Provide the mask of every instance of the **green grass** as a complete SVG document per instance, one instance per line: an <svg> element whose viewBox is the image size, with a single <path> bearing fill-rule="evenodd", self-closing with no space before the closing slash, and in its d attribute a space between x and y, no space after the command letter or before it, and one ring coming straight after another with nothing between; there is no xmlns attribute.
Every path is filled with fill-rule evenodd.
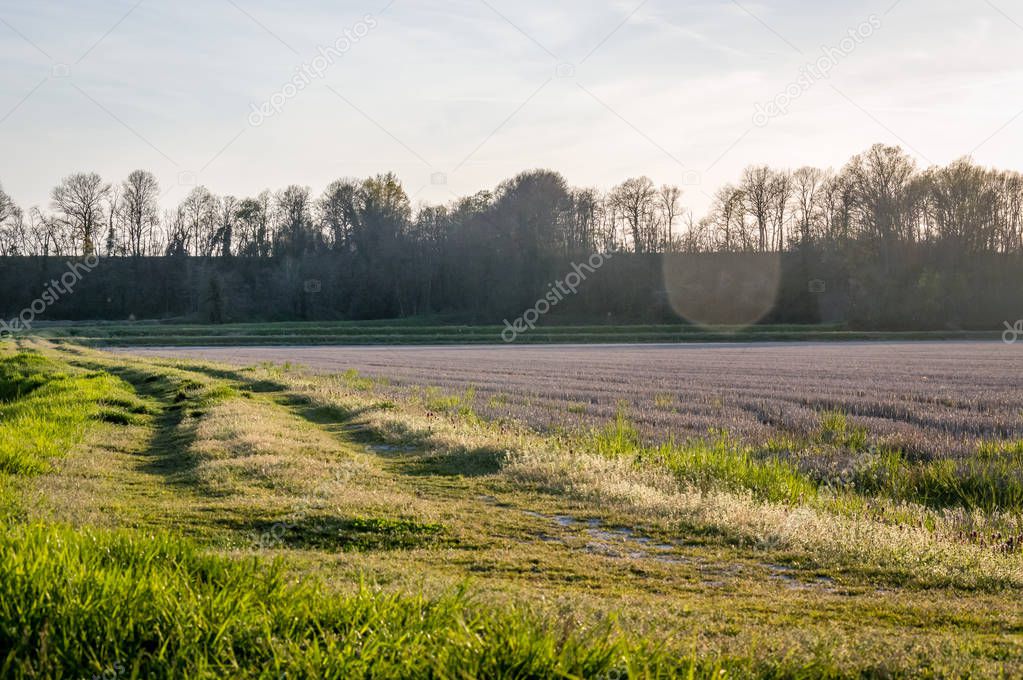
<svg viewBox="0 0 1023 680"><path fill-rule="evenodd" d="M46 384L56 369L52 362L45 359L39 354L21 353L13 356L0 359L0 402L11 402L29 394L34 390Z"/></svg>
<svg viewBox="0 0 1023 680"><path fill-rule="evenodd" d="M422 399L426 408L431 411L443 412L459 416L468 419L475 419L476 389L470 385L461 394L453 394L445 393L438 388L428 387L422 392Z"/></svg>
<svg viewBox="0 0 1023 680"><path fill-rule="evenodd" d="M964 508L969 510L1023 512L1023 452L1020 442L985 443L974 458L912 461L898 450L868 448L867 429L851 425L844 414L832 411L822 414L817 443L848 449L859 454L848 483L832 490L841 495L853 493L863 499L882 497L938 508ZM672 440L661 444L645 444L636 428L620 411L614 421L592 434L585 443L593 452L606 457L622 457L667 468L679 478L707 490L717 487L733 490L749 490L759 499L797 504L814 502L820 496L820 483L830 484L830 480L816 481L780 454L803 445L798 442L772 440L763 450L746 444L723 431L712 432L706 437L679 443Z"/></svg>
<svg viewBox="0 0 1023 680"><path fill-rule="evenodd" d="M100 346L281 345L310 344L314 345L411 344L501 344L502 325L443 324L435 320L406 319L374 321L331 321L227 324L211 325L145 322L132 324L101 323L43 325L36 331L38 335L55 341ZM889 332L851 331L840 325L699 326L681 323L673 324L545 325L518 337L516 343L647 343L868 340L976 339L997 339L998 333L972 332Z"/></svg>
<svg viewBox="0 0 1023 680"><path fill-rule="evenodd" d="M47 460L61 455L83 436L90 422L96 420L125 424L137 422L151 410L124 381L105 373L90 373L70 370L54 361L33 353L20 353L12 357L0 358L0 456L0 471L18 474L40 473L47 469Z"/></svg>
<svg viewBox="0 0 1023 680"><path fill-rule="evenodd" d="M4 677L53 677L102 673L118 664L134 677L161 678L272 677L348 678L353 677L449 677L627 677L626 655L635 669L662 673L684 673L688 663L611 638L608 630L562 632L549 629L529 617L475 606L463 593L431 599L361 589L350 595L328 595L318 582L291 583L280 565L258 560L233 560L209 555L179 537L118 531L80 530L33 524L11 528L0 539L0 674Z"/></svg>
<svg viewBox="0 0 1023 680"><path fill-rule="evenodd" d="M124 381L107 373L89 372L41 355L22 353L0 359L5 401L0 422L5 465L0 474L5 527L0 538L0 677L66 677L110 674L162 678L263 677L589 677L603 673L627 674L629 665L651 669L680 668L678 660L612 636L610 625L593 631L558 632L524 612L477 605L462 592L434 597L360 589L344 594L330 593L315 576L297 582L280 561L219 557L174 533L70 527L36 522L22 523L5 515L14 503L9 474L45 472L44 459L66 452L82 439L89 422L118 421L111 413L125 415L124 425L140 424L127 416L151 411ZM414 518L307 516L300 527L290 527L285 536L305 549L395 550L445 542L443 526ZM167 373L134 376L142 383L167 394L171 410L206 406L239 396L229 385Z"/></svg>
<svg viewBox="0 0 1023 680"><path fill-rule="evenodd" d="M865 450L868 445L868 432L865 428L852 425L845 414L839 411L827 411L820 415L820 427L818 435L819 441L824 444L837 446L856 451Z"/></svg>
<svg viewBox="0 0 1023 680"><path fill-rule="evenodd" d="M615 420L607 424L604 428L593 433L590 445L594 453L606 457L635 457L641 454L644 448L638 430L622 411L618 411Z"/></svg>
<svg viewBox="0 0 1023 680"><path fill-rule="evenodd" d="M817 495L817 486L792 464L779 458L757 456L754 448L743 444L722 430L705 439L690 441L680 445L670 442L656 448L651 454L679 477L695 483L705 490L721 487L732 490L748 490L762 500L795 504L812 501Z"/></svg>
<svg viewBox="0 0 1023 680"><path fill-rule="evenodd" d="M310 515L295 521L268 522L259 523L254 527L257 540L264 538L278 542L283 545L308 549L320 549L345 551L406 550L444 541L444 527L438 523L424 522L413 518L339 517L332 515Z"/></svg>
<svg viewBox="0 0 1023 680"><path fill-rule="evenodd" d="M939 508L960 508L990 512L1003 511L1017 514L1023 511L1023 441L985 441L980 444L974 456L961 459L941 458L930 460L911 460L901 450L871 446L866 428L852 425L845 414L837 411L828 411L821 414L816 444L844 449L857 454L846 489L868 499L877 496Z"/></svg>
<svg viewBox="0 0 1023 680"><path fill-rule="evenodd" d="M654 398L654 403L657 408L666 410L672 408L676 403L676 399L674 395L666 393L656 394Z"/></svg>
<svg viewBox="0 0 1023 680"><path fill-rule="evenodd" d="M1017 440L1015 441L984 441L979 444L977 450L977 456L982 459L987 460L1009 460L1019 465L1023 465L1023 440Z"/></svg>
<svg viewBox="0 0 1023 680"><path fill-rule="evenodd" d="M734 490L747 490L763 500L797 503L815 498L817 494L817 486L791 463L772 456L758 456L755 448L743 444L724 431L712 432L708 438L690 440L683 443L672 441L657 445L647 445L642 442L638 430L620 411L614 421L592 435L590 445L595 453L607 457L627 457L641 464L652 464L666 467L679 478L707 490L718 487Z"/></svg>
<svg viewBox="0 0 1023 680"><path fill-rule="evenodd" d="M855 489L863 496L879 495L938 508L960 507L991 512L1002 511L1019 514L1023 509L1023 456L1014 452L1010 446L1005 446L998 455L979 454L975 457L961 460L945 459L926 461L910 461L899 451L882 450L860 461L855 474ZM990 444L986 449L993 449L998 445Z"/></svg>
<svg viewBox="0 0 1023 680"><path fill-rule="evenodd" d="M368 391L374 386L374 382L371 378L367 378L360 375L356 369L348 369L342 374L342 378L348 387L361 391Z"/></svg>

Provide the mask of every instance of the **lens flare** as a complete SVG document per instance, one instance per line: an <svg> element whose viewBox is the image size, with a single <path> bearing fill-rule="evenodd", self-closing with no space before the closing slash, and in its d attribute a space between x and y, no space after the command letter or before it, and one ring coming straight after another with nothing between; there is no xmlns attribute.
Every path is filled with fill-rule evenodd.
<svg viewBox="0 0 1023 680"><path fill-rule="evenodd" d="M679 316L692 323L709 326L745 326L754 324L766 317L775 306L781 282L781 259L777 254L740 254L724 253L715 255L703 254L699 258L680 255L666 255L662 261L663 281L669 304Z"/></svg>

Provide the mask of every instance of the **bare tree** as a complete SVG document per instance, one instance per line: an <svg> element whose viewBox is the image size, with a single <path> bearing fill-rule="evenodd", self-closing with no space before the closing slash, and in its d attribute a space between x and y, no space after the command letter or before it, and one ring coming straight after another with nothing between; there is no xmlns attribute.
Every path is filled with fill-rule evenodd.
<svg viewBox="0 0 1023 680"><path fill-rule="evenodd" d="M112 186L107 195L106 220L105 254L107 257L117 255L119 250L123 253L123 246L122 239L120 234L122 218L121 214L120 187Z"/></svg>
<svg viewBox="0 0 1023 680"><path fill-rule="evenodd" d="M45 257L50 256L62 256L70 252L73 248L66 230L59 219L45 214L37 207L33 207L29 213L29 223L27 231L28 245L28 253Z"/></svg>
<svg viewBox="0 0 1023 680"><path fill-rule="evenodd" d="M771 218L772 221L771 228L773 238L774 250L780 252L785 248L785 228L788 217L787 213L791 198L791 191L792 185L791 174L787 171L776 171L772 173L770 184Z"/></svg>
<svg viewBox="0 0 1023 680"><path fill-rule="evenodd" d="M605 213L603 200L597 189L587 188L585 189L574 189L570 191L572 210L568 239L572 252L584 252L590 250L601 250L604 239L601 232Z"/></svg>
<svg viewBox="0 0 1023 680"><path fill-rule="evenodd" d="M820 203L820 197L827 177L827 173L819 169L811 167L803 167L793 173L792 178L795 201L796 220L798 225L800 246L805 248L818 236L819 228L818 222L821 214Z"/></svg>
<svg viewBox="0 0 1023 680"><path fill-rule="evenodd" d="M902 149L879 144L872 147L868 151L853 158L843 171L852 194L855 211L854 222L859 234L887 246L897 239L906 235L907 217L909 210L909 189L916 170L915 163Z"/></svg>
<svg viewBox="0 0 1023 680"><path fill-rule="evenodd" d="M927 192L925 214L925 228L933 232L933 237L956 245L958 250L974 253L986 250L994 250L998 241L999 197L999 187L996 175L974 165L968 158L958 160L944 168L932 168L925 172L923 179Z"/></svg>
<svg viewBox="0 0 1023 680"><path fill-rule="evenodd" d="M1017 172L1000 172L995 179L999 230L996 249L1001 252L1023 252L1023 175Z"/></svg>
<svg viewBox="0 0 1023 680"><path fill-rule="evenodd" d="M679 241L679 248L682 252L691 254L713 250L713 222L708 216L697 221L689 210L684 218L686 228Z"/></svg>
<svg viewBox="0 0 1023 680"><path fill-rule="evenodd" d="M628 234L631 238L635 252L640 253L654 250L656 246L656 190L652 181L647 176L627 180L613 189L609 197L610 201L618 215L623 219Z"/></svg>
<svg viewBox="0 0 1023 680"><path fill-rule="evenodd" d="M210 257L216 249L216 238L219 222L219 201L205 186L196 186L186 197L178 207L177 216L178 221L174 244L186 254L192 254L204 257Z"/></svg>
<svg viewBox="0 0 1023 680"><path fill-rule="evenodd" d="M233 252L234 233L237 221L238 201L234 196L224 196L220 202L220 224L215 239L216 243L219 244L220 256L226 258L232 256Z"/></svg>
<svg viewBox="0 0 1023 680"><path fill-rule="evenodd" d="M97 233L104 221L104 202L110 193L110 186L104 183L97 173L77 173L64 178L53 190L51 196L53 209L57 212L57 218L67 231L74 248L78 249L83 255L95 254Z"/></svg>
<svg viewBox="0 0 1023 680"><path fill-rule="evenodd" d="M745 227L745 214L744 209L745 197L743 191L731 184L722 187L715 194L710 220L714 225L716 233L715 244L717 249L723 252L729 252L737 250L744 250L748 248L748 239Z"/></svg>
<svg viewBox="0 0 1023 680"><path fill-rule="evenodd" d="M756 166L748 168L744 171L740 186L745 203L746 212L753 218L758 234L758 252L767 252L769 245L769 229L772 212L773 194L775 190L773 186L773 174L769 166Z"/></svg>
<svg viewBox="0 0 1023 680"><path fill-rule="evenodd" d="M658 193L659 207L664 228L666 230L664 251L670 252L676 249L673 232L674 224L682 208L680 200L683 192L677 186L671 185L662 185Z"/></svg>
<svg viewBox="0 0 1023 680"><path fill-rule="evenodd" d="M852 236L853 192L849 184L847 174L830 174L824 181L819 196L818 204L821 215L822 237L832 242L845 242Z"/></svg>
<svg viewBox="0 0 1023 680"><path fill-rule="evenodd" d="M272 241L270 208L271 200L269 191L263 191L256 197L245 198L240 201L236 209L237 252L243 256L266 257L271 256Z"/></svg>
<svg viewBox="0 0 1023 680"><path fill-rule="evenodd" d="M132 171L122 185L121 212L124 228L125 247L127 254L133 257L139 257L155 251L148 250L151 243L152 233L159 225L159 210L158 201L160 190L158 181L152 173L142 170Z"/></svg>
<svg viewBox="0 0 1023 680"><path fill-rule="evenodd" d="M309 188L295 185L291 185L277 194L275 198L275 211L279 226L275 248L275 254L297 256L313 250L317 243L312 216L313 205Z"/></svg>
<svg viewBox="0 0 1023 680"><path fill-rule="evenodd" d="M25 249L25 239L24 216L22 211L14 202L8 194L0 186L0 256L9 256L26 254Z"/></svg>

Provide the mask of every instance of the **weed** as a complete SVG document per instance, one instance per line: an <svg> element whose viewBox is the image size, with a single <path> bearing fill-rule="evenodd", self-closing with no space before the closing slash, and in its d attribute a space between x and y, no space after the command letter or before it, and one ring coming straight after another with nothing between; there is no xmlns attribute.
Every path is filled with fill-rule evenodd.
<svg viewBox="0 0 1023 680"><path fill-rule="evenodd" d="M816 497L817 486L790 463L774 457L759 458L755 455L753 447L744 445L724 431L712 432L709 438L689 441L682 444L671 441L655 446L644 445L636 428L620 410L614 420L591 437L590 445L594 452L605 457L621 457L632 458L638 462L664 466L679 478L708 490L719 487L735 490L746 489L766 500L794 503Z"/></svg>
<svg viewBox="0 0 1023 680"><path fill-rule="evenodd" d="M862 451L868 447L868 434L866 428L856 427L849 423L846 415L839 411L832 410L821 413L818 435L819 441L824 444L848 448L854 451Z"/></svg>
<svg viewBox="0 0 1023 680"><path fill-rule="evenodd" d="M613 421L597 432L592 437L591 444L595 454L607 457L631 457L641 453L642 445L639 433L633 424L629 421L624 412L620 410Z"/></svg>
<svg viewBox="0 0 1023 680"><path fill-rule="evenodd" d="M488 403L491 408L495 408L508 405L510 402L510 397L506 394L502 393L498 393L490 397Z"/></svg>
<svg viewBox="0 0 1023 680"><path fill-rule="evenodd" d="M654 403L657 408L666 410L673 408L675 401L673 394L663 393L659 393L654 396Z"/></svg>
<svg viewBox="0 0 1023 680"><path fill-rule="evenodd" d="M362 377L356 369L348 369L340 376L348 388L357 391L368 391L374 388L374 381L369 378Z"/></svg>
<svg viewBox="0 0 1023 680"><path fill-rule="evenodd" d="M797 503L809 501L817 496L817 486L790 462L776 457L758 457L753 447L743 444L724 431L718 431L703 439L692 440L680 445L670 442L656 448L652 454L680 478L693 482L706 490L721 487L732 490L750 490L760 499L776 502Z"/></svg>
<svg viewBox="0 0 1023 680"><path fill-rule="evenodd" d="M479 420L475 412L476 390L474 386L469 386L460 394L445 394L437 388L427 387L423 394L424 405L429 411L446 412L473 421Z"/></svg>

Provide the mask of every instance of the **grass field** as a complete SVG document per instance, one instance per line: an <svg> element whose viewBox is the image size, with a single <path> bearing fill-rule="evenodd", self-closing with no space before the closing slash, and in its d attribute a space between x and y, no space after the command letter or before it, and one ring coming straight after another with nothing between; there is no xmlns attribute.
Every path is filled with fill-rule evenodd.
<svg viewBox="0 0 1023 680"><path fill-rule="evenodd" d="M233 346L258 345L374 345L503 344L504 325L461 325L418 319L407 320L222 324L208 325L161 323L100 323L82 324L64 323L39 326L38 334L57 342L70 342L95 346ZM839 325L802 326L798 325L728 326L608 324L604 325L542 325L515 337L516 344L582 343L666 343L883 340L998 339L1001 332L965 331L934 331L888 332L851 330Z"/></svg>
<svg viewBox="0 0 1023 680"><path fill-rule="evenodd" d="M828 403L809 393L799 408L779 398L796 386L776 378L777 392L757 397L781 411L776 422L754 424L738 397L698 375L672 394L648 376L641 391L613 380L614 370L590 376L597 405L575 394L532 396L564 418L534 417L509 376L475 367L479 385L461 383L426 356L416 380L349 361L320 374L293 363L248 360L234 366L193 358L115 355L67 342L25 339L0 343L0 644L0 677L593 677L1016 677L1023 673L1023 562L1018 484L1021 422L1009 375L961 368L963 387L954 381L953 363L1004 361L970 355L950 360L937 387L911 384L908 367L871 374L858 393L850 375ZM660 409L676 424L674 437L660 437L646 415ZM874 394L909 410L862 414ZM519 358L516 371L544 373L544 364ZM974 449L946 449L939 434L942 418L951 442ZM704 430L705 407L726 415ZM976 418L949 419L973 403ZM812 463L860 460L852 469ZM740 361L733 370L756 379L756 372ZM979 396L963 393L972 374ZM777 367L760 373L764 391ZM884 423L916 423L905 433Z"/></svg>

